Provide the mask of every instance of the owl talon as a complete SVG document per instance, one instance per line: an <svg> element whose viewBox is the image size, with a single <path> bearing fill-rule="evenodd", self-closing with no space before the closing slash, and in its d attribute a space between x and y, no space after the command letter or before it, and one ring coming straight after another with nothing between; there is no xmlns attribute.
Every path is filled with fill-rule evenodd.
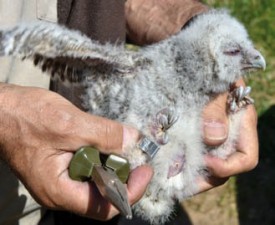
<svg viewBox="0 0 275 225"><path fill-rule="evenodd" d="M151 133L156 139L158 144L163 145L167 144L169 140L169 138L167 132L168 129L173 126L174 123L178 120L178 116L175 114L175 110L172 108L164 108L157 113L155 118L153 120L153 124Z"/></svg>
<svg viewBox="0 0 275 225"><path fill-rule="evenodd" d="M156 118L158 123L162 126L161 128L163 131L164 132L168 130L178 119L178 116L176 114L174 109L172 108L164 108L157 113Z"/></svg>
<svg viewBox="0 0 275 225"><path fill-rule="evenodd" d="M248 95L251 93L251 87L246 87L240 86L232 91L229 95L228 100L230 113L231 112L235 113L246 107L247 105L254 104L254 100Z"/></svg>

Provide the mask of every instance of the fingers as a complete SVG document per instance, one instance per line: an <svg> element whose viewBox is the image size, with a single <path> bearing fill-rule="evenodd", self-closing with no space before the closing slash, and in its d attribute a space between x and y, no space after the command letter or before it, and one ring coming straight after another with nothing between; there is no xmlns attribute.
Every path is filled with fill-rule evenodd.
<svg viewBox="0 0 275 225"><path fill-rule="evenodd" d="M216 146L221 144L226 140L228 133L228 120L227 116L226 111L227 93L220 95L206 106L203 112L203 133L204 141L207 145Z"/></svg>
<svg viewBox="0 0 275 225"><path fill-rule="evenodd" d="M204 192L211 189L219 186L222 185L226 182L227 182L229 178L219 178L211 176L206 179L204 177L200 177L197 179L198 191L196 194L203 192Z"/></svg>
<svg viewBox="0 0 275 225"><path fill-rule="evenodd" d="M101 117L86 114L83 118L81 127L79 127L83 140L84 140L90 145L95 147L99 149L104 153L117 152L117 153L122 149L123 145L123 141L124 129L122 125L117 122Z"/></svg>
<svg viewBox="0 0 275 225"><path fill-rule="evenodd" d="M190 8L186 6L186 2L182 1L170 0L168 4L166 1L144 0L128 0L125 4L125 14L127 30L127 35L130 40L136 44L144 45L156 42L164 39L180 31L184 24L192 17L207 10L207 7L200 2L199 1L193 2L192 6L196 10L190 10Z"/></svg>
<svg viewBox="0 0 275 225"><path fill-rule="evenodd" d="M222 177L226 177L234 175L241 173L246 172L252 169L257 165L258 161L258 156L259 152L257 132L256 125L257 127L257 116L255 110L253 106L248 106L243 116L240 129L240 132L236 148L237 148L237 151L231 155L226 159L220 159L215 157L207 156L205 157L207 167L213 176Z"/></svg>
<svg viewBox="0 0 275 225"><path fill-rule="evenodd" d="M87 114L85 122L83 123L82 130L83 139L86 140L87 144L91 145L97 148L102 152L107 154L114 153L121 154L123 150L132 145L136 144L139 138L139 132L133 128L108 119Z"/></svg>
<svg viewBox="0 0 275 225"><path fill-rule="evenodd" d="M150 181L153 175L153 171L152 168L146 165L142 166L141 166L132 171L128 181L128 193L130 204L134 204L135 203L142 197L146 189L146 188Z"/></svg>
<svg viewBox="0 0 275 225"><path fill-rule="evenodd" d="M62 202L67 210L96 219L101 220L108 220L110 219L119 213L117 209L101 196L96 187L91 183L85 182L81 182L73 181L69 179L65 172L60 178L60 189L63 192L56 195L64 199L58 199L57 198L58 202ZM147 186L151 179L153 174L152 169L148 166L141 166L132 171L127 185L129 201L131 205L138 201L143 195L145 191ZM64 209L63 205L61 208Z"/></svg>
<svg viewBox="0 0 275 225"><path fill-rule="evenodd" d="M258 147L257 128L256 130L257 122L257 116L255 110L253 106L249 106L244 114L242 119L238 141L236 147L236 152L231 155L225 159L221 159L210 155L206 155L205 158L206 165L211 176L207 179L199 179L198 182L199 188L199 192L205 191L217 186L221 185L228 180L229 177L238 174L252 170L257 165L258 161Z"/></svg>
<svg viewBox="0 0 275 225"><path fill-rule="evenodd" d="M57 197L56 202L59 204L57 208L70 211L80 215L89 217L94 219L101 220L106 220L111 219L115 215L119 213L107 200L102 197L94 184L89 182L80 182L71 180L67 176L60 177L59 186L60 193L57 193L56 196Z"/></svg>
<svg viewBox="0 0 275 225"><path fill-rule="evenodd" d="M238 139L236 145L236 151L226 159L221 159L210 155L206 155L205 158L206 167L211 175L206 179L202 177L198 179L199 193L223 184L227 181L229 177L238 174L252 170L258 164L258 151L257 122L257 115L254 107L251 105L247 107L246 111L243 115L240 126ZM220 96L212 102L205 108L203 116L204 118L204 140L206 144L215 146L221 144L226 140L228 132L228 122L226 114L226 101L227 97L226 94ZM245 86L243 80L239 80L234 86ZM222 134L226 134L224 139Z"/></svg>

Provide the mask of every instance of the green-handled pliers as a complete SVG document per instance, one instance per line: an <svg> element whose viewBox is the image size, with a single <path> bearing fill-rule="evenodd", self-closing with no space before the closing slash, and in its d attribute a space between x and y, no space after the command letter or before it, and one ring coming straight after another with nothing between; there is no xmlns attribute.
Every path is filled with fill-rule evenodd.
<svg viewBox="0 0 275 225"><path fill-rule="evenodd" d="M123 215L130 220L132 217L132 213L130 205L128 200L125 182L127 181L130 170L129 162L124 158L120 156L112 154L110 155L103 155L96 149L92 147L82 147L76 152L71 161L69 167L69 175L73 180L86 181L93 181L96 185L98 189L102 196L110 201L120 212Z"/></svg>

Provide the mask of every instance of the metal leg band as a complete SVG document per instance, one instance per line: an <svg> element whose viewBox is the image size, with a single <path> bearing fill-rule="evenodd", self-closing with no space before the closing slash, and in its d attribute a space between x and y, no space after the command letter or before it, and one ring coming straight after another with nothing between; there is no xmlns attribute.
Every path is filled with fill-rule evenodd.
<svg viewBox="0 0 275 225"><path fill-rule="evenodd" d="M150 159L154 158L154 157L160 148L156 143L152 141L148 138L147 137L143 137L138 144L138 147L150 157Z"/></svg>

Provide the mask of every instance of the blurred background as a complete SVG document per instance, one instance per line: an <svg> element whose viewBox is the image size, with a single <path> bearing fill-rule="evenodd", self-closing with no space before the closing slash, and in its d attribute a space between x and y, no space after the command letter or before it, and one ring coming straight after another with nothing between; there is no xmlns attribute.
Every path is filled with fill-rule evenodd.
<svg viewBox="0 0 275 225"><path fill-rule="evenodd" d="M265 56L267 63L267 68L265 72L254 73L251 77L247 78L246 83L251 86L253 90L252 95L254 99L259 118L258 125L260 148L260 160L258 166L252 171L232 178L223 186L197 196L183 203L186 212L190 220L190 224L199 225L275 225L275 0L204 0L205 3L216 8L221 7L229 9L233 15L239 19L246 27L250 36L256 47Z"/></svg>

